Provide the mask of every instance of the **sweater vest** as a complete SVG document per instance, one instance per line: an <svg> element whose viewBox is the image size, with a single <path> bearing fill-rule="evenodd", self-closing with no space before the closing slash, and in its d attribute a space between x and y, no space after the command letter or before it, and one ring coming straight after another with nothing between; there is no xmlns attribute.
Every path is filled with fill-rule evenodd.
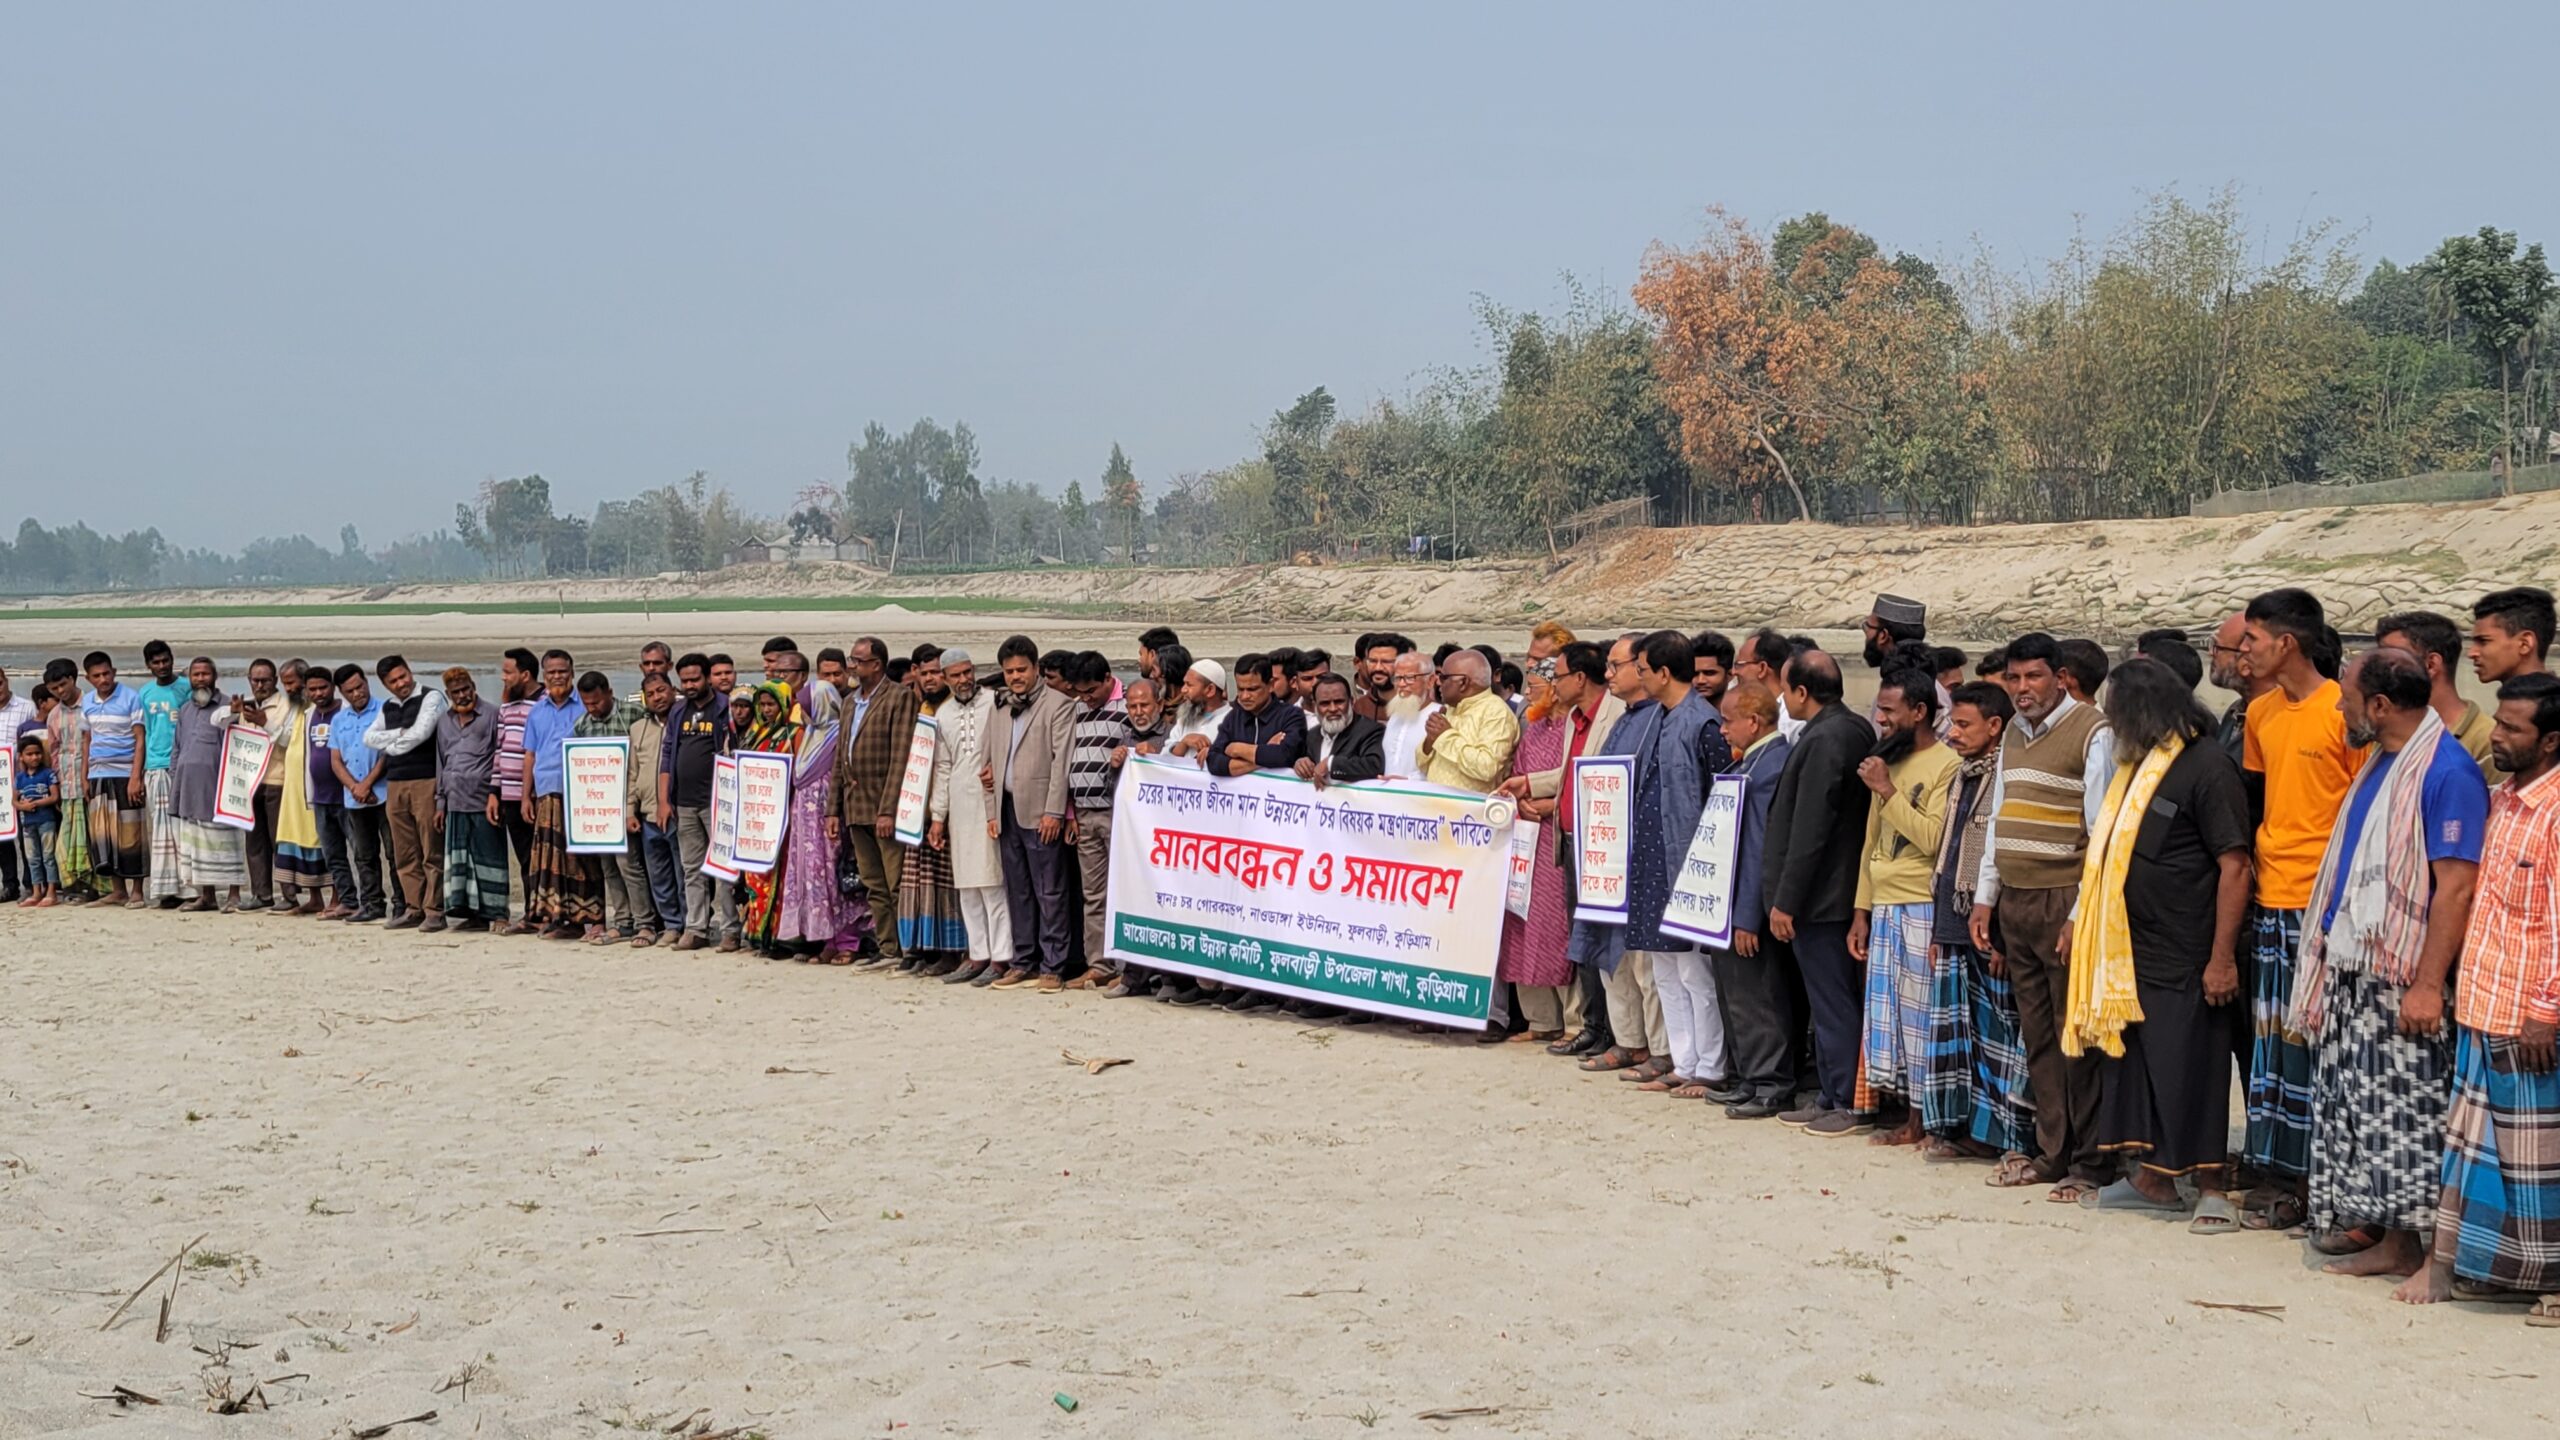
<svg viewBox="0 0 2560 1440"><path fill-rule="evenodd" d="M2060 889L2079 883L2087 841L2084 810L2086 751L2089 738L2104 722L2095 707L2080 703L2040 735L2029 739L2022 726L2012 724L2004 737L2001 764L2002 798L1992 833L1995 870L2004 889Z"/></svg>

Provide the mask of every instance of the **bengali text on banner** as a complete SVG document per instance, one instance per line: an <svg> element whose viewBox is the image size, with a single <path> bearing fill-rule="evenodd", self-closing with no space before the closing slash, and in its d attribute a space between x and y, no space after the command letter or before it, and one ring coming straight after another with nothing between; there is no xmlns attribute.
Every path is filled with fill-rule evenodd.
<svg viewBox="0 0 2560 1440"><path fill-rule="evenodd" d="M1514 805L1508 800L1413 783L1339 785L1321 789L1280 771L1221 779L1185 762L1136 755L1123 768L1113 814L1108 907L1109 954L1130 962L1377 1013L1460 1027L1481 1027L1488 1015L1508 883Z"/></svg>

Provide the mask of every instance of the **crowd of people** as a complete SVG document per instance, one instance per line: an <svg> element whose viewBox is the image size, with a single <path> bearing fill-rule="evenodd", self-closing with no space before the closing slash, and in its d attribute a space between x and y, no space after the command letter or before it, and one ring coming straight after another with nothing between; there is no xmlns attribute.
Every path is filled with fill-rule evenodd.
<svg viewBox="0 0 2560 1440"><path fill-rule="evenodd" d="M0 682L0 733L15 737L12 895L22 907L108 903L767 956L1006 990L1077 991L1362 1024L1374 1016L1114 959L1104 941L1114 794L1130 755L1159 755L1229 777L1277 768L1321 786L1391 780L1507 796L1540 832L1527 904L1507 914L1484 1044L1520 1043L1737 1122L1770 1119L1820 1138L1861 1136L2084 1208L2177 1214L2203 1236L2257 1229L2301 1238L2339 1275L2399 1277L2398 1299L2513 1302L2560 1326L2560 679L2545 672L2553 596L2523 587L2482 597L2465 627L2432 612L2393 614L2351 650L2305 590L2268 591L2222 622L2202 654L2184 631L2148 631L2119 658L2094 641L2029 632L1979 658L1929 643L1923 606L1880 595L1862 627L1877 697L1865 715L1847 705L1842 661L1805 636L1653 630L1588 640L1544 622L1519 654L1363 634L1340 668L1324 649L1275 649L1220 663L1151 628L1126 679L1105 656L1004 640L987 675L962 647L766 643L760 682L741 683L731 656L642 648L636 698L560 649L506 651L493 700L462 667L425 682L396 654L368 668L254 660L234 695L212 660L145 647L146 686L127 685L107 653L50 662L31 698ZM707 874L716 761L739 750L793 755L787 845L769 874ZM1634 785L1624 924L1576 919L1575 759L1626 756ZM1731 944L1700 948L1663 929L1664 910L1711 791L1728 775L1742 780ZM574 854L566 840L562 741L598 735L629 738L626 851ZM248 724L273 738L248 828L216 816L227 731ZM917 717L938 729L920 844L894 825ZM2217 717L2197 699L2206 677L2239 697ZM2466 656L2493 709L2458 694Z"/></svg>

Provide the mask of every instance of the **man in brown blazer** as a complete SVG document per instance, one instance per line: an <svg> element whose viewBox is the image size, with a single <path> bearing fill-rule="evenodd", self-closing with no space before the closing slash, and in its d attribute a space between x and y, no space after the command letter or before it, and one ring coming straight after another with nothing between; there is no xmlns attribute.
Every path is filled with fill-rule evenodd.
<svg viewBox="0 0 2560 1440"><path fill-rule="evenodd" d="M1075 920L1066 886L1070 765L1076 703L1041 681L1036 643L1019 634L1004 641L998 653L1003 683L979 780L999 805L993 823L1002 858L1014 946L1011 964L989 988L1010 989L1034 983L1042 994L1061 991Z"/></svg>
<svg viewBox="0 0 2560 1440"><path fill-rule="evenodd" d="M831 839L851 847L867 895L876 941L856 957L859 964L873 964L892 957L904 961L899 932L898 904L905 850L893 837L896 806L919 709L912 688L886 680L886 645L874 636L854 641L848 663L850 690L843 708L842 731L828 826Z"/></svg>

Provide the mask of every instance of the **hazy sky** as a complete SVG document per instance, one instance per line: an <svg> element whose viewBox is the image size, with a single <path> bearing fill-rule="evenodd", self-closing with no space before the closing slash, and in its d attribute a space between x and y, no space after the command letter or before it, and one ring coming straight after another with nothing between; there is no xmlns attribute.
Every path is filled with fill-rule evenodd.
<svg viewBox="0 0 2560 1440"><path fill-rule="evenodd" d="M1094 480L1117 439L1148 484L1240 458L1269 414L1318 383L1354 409L1441 365L1481 360L1470 297L1551 307L1565 271L1622 296L1650 240L1693 240L1712 201L1764 223L1815 207L1926 257L2051 255L2081 217L2108 231L2154 187L2239 185L2252 216L2278 234L2325 215L2364 229L2363 252L2407 259L2484 222L2560 243L2560 197L2510 137L2522 84L2463 66L2522 12L2464 5L1794 6L1547 4L1048 5L652 4L218 5L16 2L0 20L0 525L26 512L229 548L258 534L359 525L371 544L438 526L481 479L541 471L566 509L707 470L768 512L809 480L837 480L863 422L971 421L989 479Z"/></svg>

